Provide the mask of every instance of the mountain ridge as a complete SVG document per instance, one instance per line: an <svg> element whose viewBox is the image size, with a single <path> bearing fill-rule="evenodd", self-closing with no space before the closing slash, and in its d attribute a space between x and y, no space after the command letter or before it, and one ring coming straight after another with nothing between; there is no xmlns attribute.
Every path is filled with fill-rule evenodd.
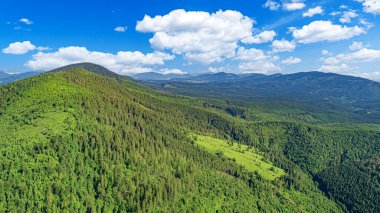
<svg viewBox="0 0 380 213"><path fill-rule="evenodd" d="M320 76L329 77L345 77L355 79L360 79L374 82L378 83L378 81L366 78L355 76L341 74L328 72L312 71L306 71L302 72L299 72L287 74L277 73L269 75L257 73L248 73L240 74L224 72L210 73L204 73L193 75L177 75L183 77L179 78L174 78L172 77L168 78L164 78L165 75L155 72L151 72L132 75L131 77L137 80L159 81L187 81L195 83L220 82L226 82L236 80L242 81L261 77L265 78L284 77L291 78L297 76L322 77ZM144 76L145 74L150 76Z"/></svg>

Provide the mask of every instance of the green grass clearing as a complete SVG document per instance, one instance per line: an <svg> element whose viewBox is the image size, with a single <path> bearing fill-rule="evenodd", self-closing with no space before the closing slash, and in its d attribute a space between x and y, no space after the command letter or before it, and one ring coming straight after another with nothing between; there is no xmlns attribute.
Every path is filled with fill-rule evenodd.
<svg viewBox="0 0 380 213"><path fill-rule="evenodd" d="M263 161L263 157L253 148L246 145L240 145L236 143L230 144L223 140L218 139L206 136L197 135L193 134L191 136L195 143L207 151L214 154L221 153L228 158L235 159L236 163L245 167L249 171L253 172L257 172L264 178L269 180L273 180L282 176L285 175L285 171L282 169L274 166L272 163Z"/></svg>

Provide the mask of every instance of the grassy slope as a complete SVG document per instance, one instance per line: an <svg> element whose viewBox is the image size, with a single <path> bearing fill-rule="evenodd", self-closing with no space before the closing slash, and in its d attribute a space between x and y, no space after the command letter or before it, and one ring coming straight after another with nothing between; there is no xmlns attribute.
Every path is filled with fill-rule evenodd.
<svg viewBox="0 0 380 213"><path fill-rule="evenodd" d="M256 172L266 179L270 180L274 180L286 174L282 169L274 166L271 162L267 162L263 161L263 157L257 153L258 151L246 145L242 145L235 143L229 144L225 141L206 136L197 135L193 135L192 138L195 142L206 150L214 154L219 154L225 156L234 160L238 164L244 166L247 170L252 172Z"/></svg>

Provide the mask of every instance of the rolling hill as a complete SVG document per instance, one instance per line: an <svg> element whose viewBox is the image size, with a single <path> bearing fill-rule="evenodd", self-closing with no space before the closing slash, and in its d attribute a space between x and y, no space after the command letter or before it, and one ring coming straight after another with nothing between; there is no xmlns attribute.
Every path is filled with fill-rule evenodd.
<svg viewBox="0 0 380 213"><path fill-rule="evenodd" d="M213 99L187 97L155 91L125 77L116 74L98 65L83 63L68 66L0 87L0 203L0 211L67 211L172 212L212 212L219 211L260 212L264 211L277 212L375 212L379 210L378 163L380 134L378 124L330 125L318 125L302 122L296 118L289 118L288 114L272 114L244 105L237 105L232 102ZM344 178L343 174L355 174L356 180Z"/></svg>

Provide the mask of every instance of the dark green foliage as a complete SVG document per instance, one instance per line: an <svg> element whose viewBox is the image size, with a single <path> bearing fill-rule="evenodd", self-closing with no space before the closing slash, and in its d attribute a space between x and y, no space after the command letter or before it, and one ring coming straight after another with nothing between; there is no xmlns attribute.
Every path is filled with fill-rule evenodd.
<svg viewBox="0 0 380 213"><path fill-rule="evenodd" d="M380 212L380 191L379 186L380 174L372 171L359 163L344 163L328 168L317 175L316 179L320 184L320 188L329 195L345 205L349 211L356 212Z"/></svg>

